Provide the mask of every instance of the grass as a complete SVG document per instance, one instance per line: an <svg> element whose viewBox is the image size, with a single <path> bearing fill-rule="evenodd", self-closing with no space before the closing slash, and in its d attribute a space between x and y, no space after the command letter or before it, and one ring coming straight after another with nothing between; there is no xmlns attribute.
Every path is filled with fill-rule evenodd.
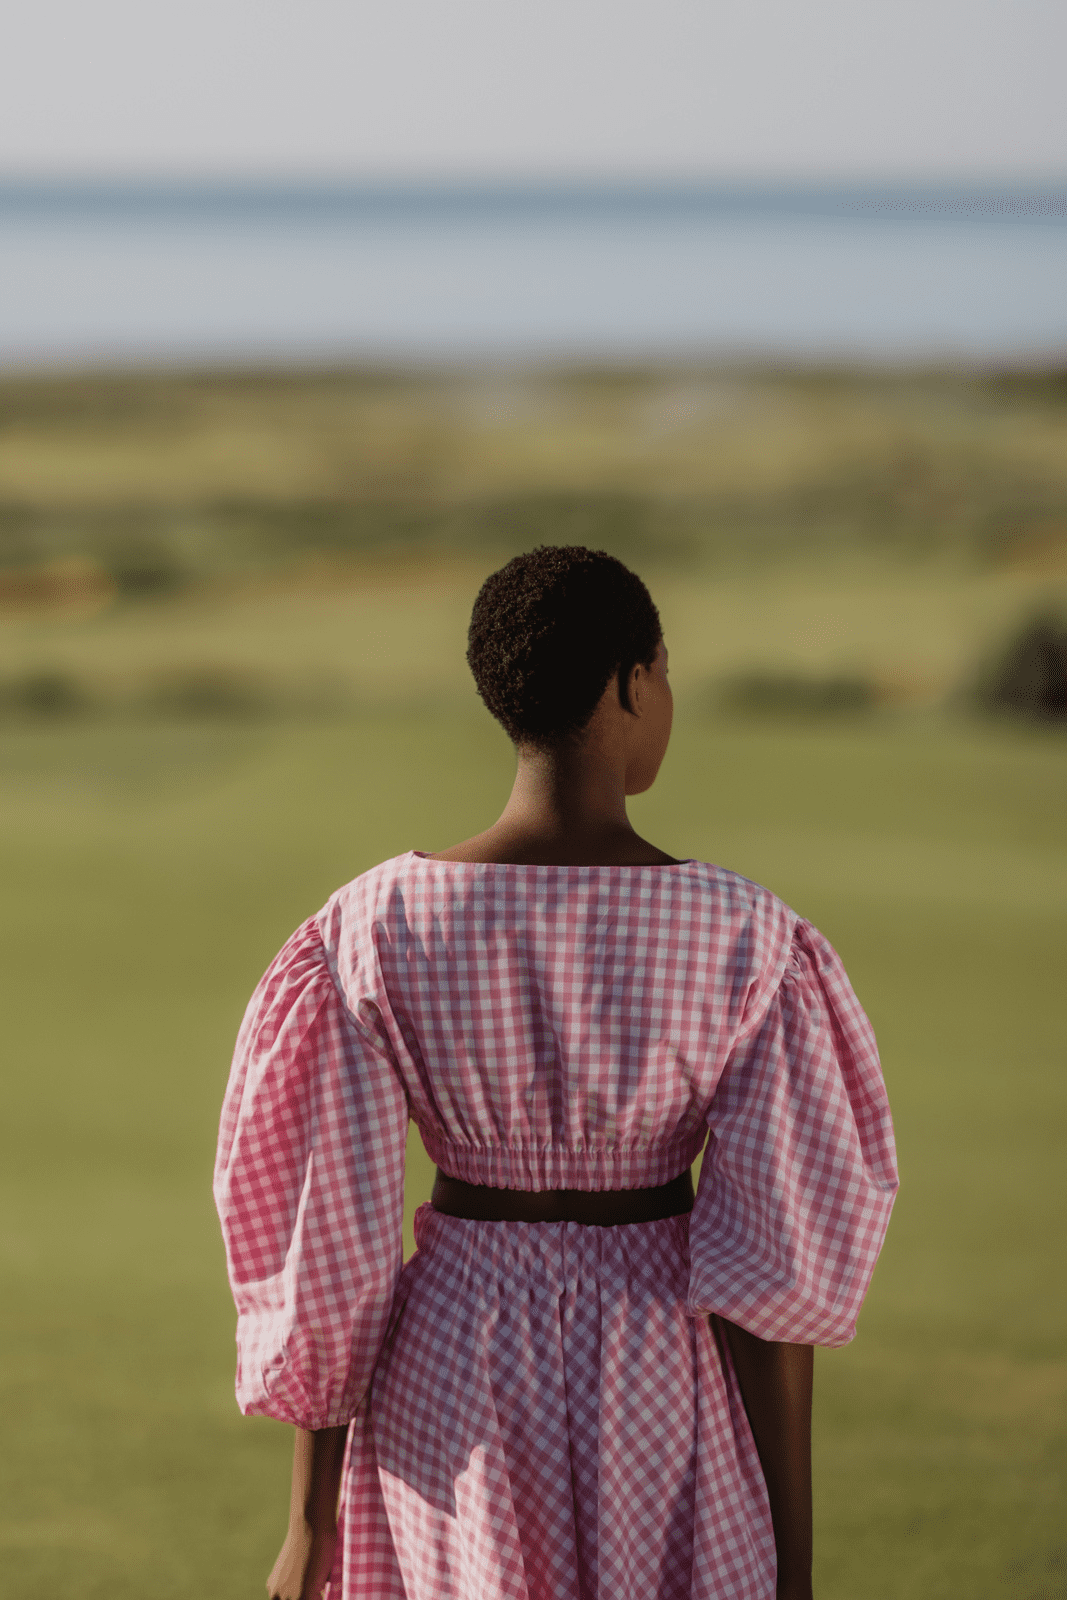
<svg viewBox="0 0 1067 1600"><path fill-rule="evenodd" d="M6 1055L0 1106L0 1383L7 1448L0 1455L0 1572L21 1600L240 1600L261 1594L287 1515L288 1430L238 1415L232 1398L233 1318L209 1187L217 1117L233 1037L250 990L284 937L339 884L387 855L451 843L491 821L510 786L510 751L475 704L461 657L476 586L499 558L537 542L586 542L614 550L650 579L664 621L680 716L661 781L633 807L638 827L671 852L720 861L768 884L821 926L841 951L881 1040L900 1141L904 1189L855 1344L819 1357L816 1440L819 1600L1054 1600L1067 1595L1063 1502L1065 1280L1059 1191L1064 1098L1062 998L1067 926L1067 747L1062 730L979 722L945 711L1030 614L1067 615L1067 389L1061 376L692 372L144 375L0 380L0 943ZM416 1139L409 1157L408 1220L430 1177Z"/></svg>
<svg viewBox="0 0 1067 1600"><path fill-rule="evenodd" d="M1067 386L1053 374L988 375L728 372L695 368L688 371L394 374L347 372L0 379L0 598L46 582L56 562L91 561L123 594L150 595L323 563L337 568L372 561L511 552L541 541L589 544L665 568L723 570L854 547L906 559L943 557L961 564L1055 579L1067 577Z"/></svg>
<svg viewBox="0 0 1067 1600"><path fill-rule="evenodd" d="M7 738L1 858L8 1059L2 1120L4 1412L0 1541L7 1583L21 1596L239 1600L259 1594L286 1515L287 1430L238 1417L232 1398L232 1314L208 1187L215 1126L231 1041L250 988L284 936L340 882L393 852L442 846L482 825L502 803L511 776L508 747L483 717L461 707L375 714L318 726L116 725L26 729ZM1067 751L1060 736L918 721L808 728L682 719L660 784L634 807L637 824L668 850L721 860L771 885L824 928L841 950L880 1034L901 1143L903 1194L855 1345L819 1358L816 1438L820 1600L988 1600L1063 1594L1062 1503L1064 1272L1056 1214L1064 1092L1061 1005L1067 877L1063 822ZM408 1214L429 1183L421 1151L410 1169Z"/></svg>

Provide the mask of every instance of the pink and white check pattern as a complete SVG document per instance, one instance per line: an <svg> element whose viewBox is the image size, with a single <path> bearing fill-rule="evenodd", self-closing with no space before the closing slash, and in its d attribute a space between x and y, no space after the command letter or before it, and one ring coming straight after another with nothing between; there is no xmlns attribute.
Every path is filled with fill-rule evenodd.
<svg viewBox="0 0 1067 1600"><path fill-rule="evenodd" d="M314 1428L351 1422L342 1497L342 1551L329 1588L332 1600L773 1600L774 1553L762 1478L733 1374L700 1313L715 1311L765 1338L840 1345L851 1337L887 1224L896 1184L891 1124L871 1029L829 944L766 890L713 866L568 868L434 862L412 851L354 880L290 938L255 992L242 1025L223 1113L215 1187L239 1318L237 1395L242 1409ZM523 1189L644 1187L674 1178L708 1141L693 1218L617 1228L467 1222L419 1212L416 1255L401 1272L402 1164L409 1116L442 1169L470 1181Z"/></svg>

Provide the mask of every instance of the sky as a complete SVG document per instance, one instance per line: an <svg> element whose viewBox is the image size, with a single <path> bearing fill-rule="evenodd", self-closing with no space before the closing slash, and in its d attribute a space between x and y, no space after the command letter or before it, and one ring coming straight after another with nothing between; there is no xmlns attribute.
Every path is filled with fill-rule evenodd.
<svg viewBox="0 0 1067 1600"><path fill-rule="evenodd" d="M448 0L57 0L37 0L7 10L0 64L0 175L134 175L422 178L598 178L1036 180L1067 178L1067 97L1062 86L1067 44L1066 0Z"/></svg>

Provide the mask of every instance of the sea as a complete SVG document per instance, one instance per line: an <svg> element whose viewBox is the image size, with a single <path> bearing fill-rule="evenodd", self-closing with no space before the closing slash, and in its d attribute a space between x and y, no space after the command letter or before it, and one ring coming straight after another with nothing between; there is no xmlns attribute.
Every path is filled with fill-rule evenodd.
<svg viewBox="0 0 1067 1600"><path fill-rule="evenodd" d="M1028 187L818 187L685 184L459 184L14 181L0 181L0 370L211 364L698 361L980 365L1067 363L1067 182Z"/></svg>

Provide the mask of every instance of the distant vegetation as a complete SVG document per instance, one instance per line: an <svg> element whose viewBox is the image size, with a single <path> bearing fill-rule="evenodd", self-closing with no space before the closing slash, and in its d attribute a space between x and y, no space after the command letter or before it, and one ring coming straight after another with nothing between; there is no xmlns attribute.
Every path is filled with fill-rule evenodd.
<svg viewBox="0 0 1067 1600"><path fill-rule="evenodd" d="M844 676L825 677L806 677L796 674L762 672L741 675L727 680L720 690L719 704L725 710L743 713L763 713L804 717L848 714L869 711L878 701L876 688L865 678Z"/></svg>
<svg viewBox="0 0 1067 1600"><path fill-rule="evenodd" d="M45 622L204 599L235 605L274 583L326 595L386 574L418 588L459 563L480 571L535 542L578 542L609 549L659 580L680 580L706 591L720 645L707 644L708 706L803 716L954 693L982 680L970 703L1020 708L1026 693L991 689L987 663L1036 615L1055 631L1067 614L1067 374L768 373L694 369L413 374L349 371L8 378L0 382L0 617ZM31 628L0 656L0 711L48 717L122 706L166 714L246 715L346 701L343 682L310 690L274 659L230 660L223 628L207 654L143 662L121 685L54 651ZM808 606L823 576L863 570L863 583L848 603L872 613L866 633L856 613L844 630L853 642L832 652L836 623L821 647L812 628L796 644L770 612L738 620L736 609L775 573L808 585ZM919 652L907 593L933 595L920 627L960 631L934 661L929 640ZM1054 715L1055 692L1028 702L1029 714ZM720 608L729 586L735 634L724 632Z"/></svg>
<svg viewBox="0 0 1067 1600"><path fill-rule="evenodd" d="M356 560L371 554L523 547L539 539L592 542L661 562L739 553L760 557L789 547L859 542L919 553L959 547L988 562L1038 561L1067 547L1067 377L720 373L695 370L511 376L491 373L421 377L360 372L10 379L0 382L0 565L11 575L71 556L95 558L125 595L150 596L196 581L320 555Z"/></svg>
<svg viewBox="0 0 1067 1600"><path fill-rule="evenodd" d="M989 709L1043 721L1067 721L1067 622L1052 615L1033 619L1011 641L1000 659L996 660L979 686L978 701Z"/></svg>

